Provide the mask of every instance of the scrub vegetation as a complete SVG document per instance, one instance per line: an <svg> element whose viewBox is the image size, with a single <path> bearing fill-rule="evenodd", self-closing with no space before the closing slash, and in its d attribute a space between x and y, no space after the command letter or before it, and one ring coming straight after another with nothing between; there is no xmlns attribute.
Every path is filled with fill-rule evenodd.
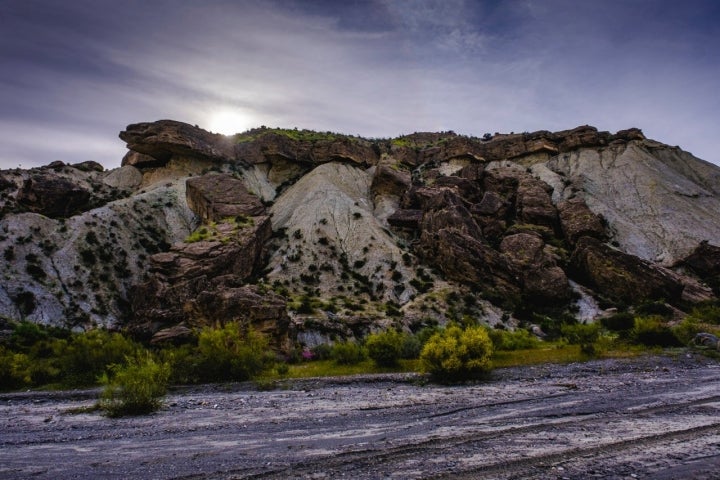
<svg viewBox="0 0 720 480"><path fill-rule="evenodd" d="M625 357L691 344L696 334L702 332L720 335L720 304L708 303L697 306L682 321L671 323L667 312L641 314L619 313L594 324L583 324L566 321L553 335L541 340L526 329L503 330L477 325L450 324L444 327L425 328L414 333L391 330L370 334L361 342L342 341L310 348L300 346L286 354L273 353L266 336L236 322L196 330L193 341L180 345L144 345L121 333L96 330L80 333L23 322L4 321L13 331L0 340L0 389L7 391L32 388L70 388L102 385L104 389L98 405L110 416L147 413L158 409L168 384L194 384L214 382L255 381L260 386L273 386L273 382L290 378L389 372L424 372L430 374L430 379L450 383L482 379L492 368L543 363L560 363L581 361L599 357ZM707 354L717 356L717 351L705 348Z"/></svg>

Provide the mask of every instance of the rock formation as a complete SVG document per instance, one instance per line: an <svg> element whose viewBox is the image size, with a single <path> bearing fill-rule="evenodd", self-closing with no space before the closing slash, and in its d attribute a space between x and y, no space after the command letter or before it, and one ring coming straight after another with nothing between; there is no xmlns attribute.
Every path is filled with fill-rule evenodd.
<svg viewBox="0 0 720 480"><path fill-rule="evenodd" d="M152 341L181 341L202 325L239 320L271 335L278 349L296 342L311 344L396 326L411 329L452 320L496 323L521 320L534 312L553 315L571 312L577 283L608 306L625 306L658 299L680 308L719 294L720 169L678 149L645 138L638 128L612 134L587 126L564 131L466 137L449 132L412 134L394 139L366 139L325 132L260 128L233 136L218 135L174 120L129 125L120 135L129 148L119 169L106 171L92 161L69 165L59 161L38 169L0 171L0 248L4 256L0 286L0 315L46 323L89 328L96 325L128 329Z"/></svg>

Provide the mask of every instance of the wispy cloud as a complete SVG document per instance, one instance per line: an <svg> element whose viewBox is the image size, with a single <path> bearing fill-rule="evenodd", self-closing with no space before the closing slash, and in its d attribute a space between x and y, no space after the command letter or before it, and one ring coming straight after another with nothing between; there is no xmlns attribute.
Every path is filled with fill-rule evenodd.
<svg viewBox="0 0 720 480"><path fill-rule="evenodd" d="M451 129L465 133L569 128L586 122L611 131L636 125L658 140L682 146L707 159L718 162L716 78L720 72L714 54L719 46L717 25L703 16L719 14L711 1L692 1L680 7L669 1L658 2L665 10L641 1L577 2L566 0L471 1L453 0L378 0L374 2L298 2L290 0L234 2L104 1L49 2L11 0L0 18L0 103L0 166L39 164L60 157L68 161L85 160L91 154L108 166L118 165L124 149L116 133L128 123L171 118L205 126L218 110L236 109L260 125L302 127L373 136L391 136L414 131ZM19 144L36 138L30 149ZM37 142L40 133L48 140Z"/></svg>

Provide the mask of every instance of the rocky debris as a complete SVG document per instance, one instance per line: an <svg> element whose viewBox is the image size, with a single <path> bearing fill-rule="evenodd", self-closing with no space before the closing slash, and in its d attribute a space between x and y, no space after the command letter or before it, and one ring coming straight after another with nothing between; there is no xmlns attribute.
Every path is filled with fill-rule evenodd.
<svg viewBox="0 0 720 480"><path fill-rule="evenodd" d="M578 242L570 260L572 267L577 275L600 293L611 299L629 305L634 304L647 300L656 300L663 299L672 304L677 304L681 299L683 287L676 274L662 267L612 248L591 237L582 237Z"/></svg>
<svg viewBox="0 0 720 480"><path fill-rule="evenodd" d="M186 182L186 193L188 206L206 222L218 221L224 218L241 215L250 216L257 216L265 214L265 207L257 196L249 192L242 181L225 174L216 174L211 173L198 177L189 178Z"/></svg>
<svg viewBox="0 0 720 480"><path fill-rule="evenodd" d="M162 329L156 332L152 337L150 341L151 344L168 344L166 343L181 344L187 342L193 337L193 331L185 325L177 325L172 327Z"/></svg>
<svg viewBox="0 0 720 480"><path fill-rule="evenodd" d="M209 160L214 162L234 164L236 160L233 141L228 137L218 134L214 134L198 127L181 122L170 120L161 120L156 122L132 124L119 134L120 138L127 143L127 148L132 151L150 156L158 162L154 166L164 165L173 157L188 157ZM144 161L145 157L127 156L124 164L139 166L150 166Z"/></svg>
<svg viewBox="0 0 720 480"><path fill-rule="evenodd" d="M708 333L702 332L697 334L696 334L692 340L692 344L696 346L701 346L710 348L720 350L720 339L715 335Z"/></svg>
<svg viewBox="0 0 720 480"><path fill-rule="evenodd" d="M713 245L704 240L693 252L680 263L680 265L688 267L703 281L710 287L716 296L720 297L720 247Z"/></svg>
<svg viewBox="0 0 720 480"><path fill-rule="evenodd" d="M68 180L57 176L38 174L26 180L17 195L17 202L32 212L39 213L49 217L58 218L65 218L88 209L91 193L87 190Z"/></svg>
<svg viewBox="0 0 720 480"><path fill-rule="evenodd" d="M607 239L605 229L599 216L593 213L580 198L575 198L567 201L562 201L557 204L558 213L561 227L565 237L569 241L571 245L575 245L579 239L586 236L602 240Z"/></svg>

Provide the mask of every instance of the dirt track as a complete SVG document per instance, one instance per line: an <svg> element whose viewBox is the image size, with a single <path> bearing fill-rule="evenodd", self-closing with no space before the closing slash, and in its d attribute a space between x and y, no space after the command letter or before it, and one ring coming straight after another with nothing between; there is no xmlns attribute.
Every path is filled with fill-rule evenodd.
<svg viewBox="0 0 720 480"><path fill-rule="evenodd" d="M61 392L0 395L0 478L74 479L79 478L186 478L209 479L256 478L490 478L585 479L589 478L720 479L720 363L682 353L679 357L649 357L627 361L609 360L563 366L547 366L497 370L488 382L458 387L423 386L420 377L399 375L294 381L275 391L259 392L248 384L177 391L170 395L163 410L151 416L113 420L95 413L69 414L68 409L94 404L94 392Z"/></svg>

